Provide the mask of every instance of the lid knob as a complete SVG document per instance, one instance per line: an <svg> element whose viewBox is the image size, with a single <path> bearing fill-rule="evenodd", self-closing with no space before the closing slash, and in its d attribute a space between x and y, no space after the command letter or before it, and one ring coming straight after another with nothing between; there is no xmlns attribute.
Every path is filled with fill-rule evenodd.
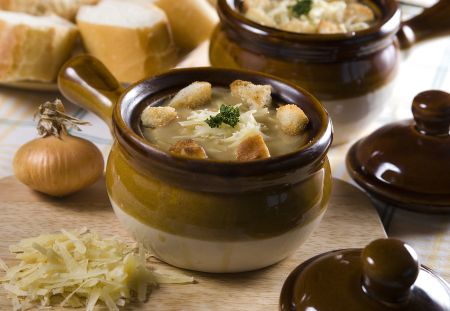
<svg viewBox="0 0 450 311"><path fill-rule="evenodd" d="M419 265L417 255L413 249L402 241L395 239L379 239L372 242L364 248L361 256L363 267L363 288L366 293L374 299L384 304L389 305L403 303L408 299L411 287L415 282L419 272Z"/></svg>
<svg viewBox="0 0 450 311"><path fill-rule="evenodd" d="M418 131L425 135L448 136L450 131L450 94L442 91L435 90L431 90L420 93L414 98L412 106L412 111Z"/></svg>

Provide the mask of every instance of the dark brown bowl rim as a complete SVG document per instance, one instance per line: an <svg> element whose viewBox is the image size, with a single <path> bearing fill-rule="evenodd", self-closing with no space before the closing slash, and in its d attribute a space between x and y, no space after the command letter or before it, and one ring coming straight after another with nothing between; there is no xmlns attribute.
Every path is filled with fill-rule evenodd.
<svg viewBox="0 0 450 311"><path fill-rule="evenodd" d="M264 174L269 172L287 168L306 166L317 162L323 159L331 145L333 134L331 120L327 112L318 99L306 90L292 83L274 76L254 71L207 67L198 67L196 68L174 69L150 78L143 79L127 87L118 100L113 112L113 130L120 144L125 144L132 150L144 157L149 157L171 167L194 172L209 172L240 175ZM269 80L272 85L283 85L295 92L307 98L313 106L312 108L317 114L320 119L320 130L309 142L294 152L269 158L243 162L194 159L175 157L153 146L133 130L131 125L126 119L130 119L133 108L129 109L131 105L136 106L150 94L141 88L159 79L180 75L188 76L194 72L214 74L226 73L237 76L249 76Z"/></svg>
<svg viewBox="0 0 450 311"><path fill-rule="evenodd" d="M371 41L378 38L382 38L397 32L401 21L400 17L401 13L397 3L393 0L372 0L380 9L382 13L381 17L374 25L367 29L353 32L338 34L316 34L298 33L286 31L262 25L252 21L239 12L235 9L237 0L218 0L218 9L220 18L231 19L237 24L240 29L261 37L267 37L280 40L285 40L295 42L321 43L325 42L362 41Z"/></svg>

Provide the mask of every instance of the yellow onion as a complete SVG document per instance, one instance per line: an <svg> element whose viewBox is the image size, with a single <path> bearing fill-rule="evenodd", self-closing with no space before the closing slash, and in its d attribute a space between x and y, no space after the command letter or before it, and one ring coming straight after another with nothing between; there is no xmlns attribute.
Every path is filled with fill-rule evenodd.
<svg viewBox="0 0 450 311"><path fill-rule="evenodd" d="M38 114L40 118L38 125L38 131L41 136L27 143L20 148L15 155L13 162L14 174L18 180L35 190L54 196L64 196L78 191L92 184L102 176L104 168L104 162L102 154L96 146L88 140L70 135L66 130L70 127L75 128L79 125L87 123L64 114L62 103L58 100L53 103L48 102L40 106Z"/></svg>

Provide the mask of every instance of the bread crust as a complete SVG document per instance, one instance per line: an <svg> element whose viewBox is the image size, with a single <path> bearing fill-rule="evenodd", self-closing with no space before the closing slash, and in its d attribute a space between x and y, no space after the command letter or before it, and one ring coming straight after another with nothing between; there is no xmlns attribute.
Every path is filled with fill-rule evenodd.
<svg viewBox="0 0 450 311"><path fill-rule="evenodd" d="M88 52L103 62L116 78L121 82L132 83L164 71L174 66L177 61L177 51L174 44L167 19L162 20L151 27L129 28L111 25L96 24L80 19L78 15L77 22L84 46ZM154 10L161 10L156 7L152 6Z"/></svg>
<svg viewBox="0 0 450 311"><path fill-rule="evenodd" d="M181 157L199 159L206 159L207 155L203 147L191 139L184 139L186 140L181 140L177 142L174 146L169 149L169 151L172 155Z"/></svg>
<svg viewBox="0 0 450 311"><path fill-rule="evenodd" d="M207 104L211 101L212 91L212 87L210 83L206 82L197 81L192 83L186 87L182 89L174 96L169 105L176 108L188 108L193 109Z"/></svg>
<svg viewBox="0 0 450 311"><path fill-rule="evenodd" d="M5 10L19 12L24 12L30 14L39 16L44 15L55 14L66 19L70 20L74 20L78 10L82 5L92 5L97 3L101 0L0 0L0 9Z"/></svg>
<svg viewBox="0 0 450 311"><path fill-rule="evenodd" d="M27 80L32 81L51 82L55 81L57 73L62 65L69 57L75 43L77 31L74 25L60 25L54 24L53 26L39 27L30 26L25 23L13 23L6 21L4 17L0 15L0 59L0 81L6 82L21 81ZM12 16L19 20L25 16L21 13L7 12L8 16ZM34 18L45 19L49 17L36 17Z"/></svg>
<svg viewBox="0 0 450 311"><path fill-rule="evenodd" d="M243 140L238 146L236 150L236 159L240 161L246 161L253 160L262 159L270 157L270 153L267 147L261 134L255 134L248 137Z"/></svg>
<svg viewBox="0 0 450 311"><path fill-rule="evenodd" d="M217 24L219 20L216 10L209 4L207 0L180 0L176 1L172 0L156 0L154 4L164 10L168 17L176 44L184 51L189 51L195 48L201 43L210 37L214 28Z"/></svg>
<svg viewBox="0 0 450 311"><path fill-rule="evenodd" d="M287 104L289 105L284 105L278 108L276 115L278 121L280 125L281 130L286 134L292 136L298 135L305 129L309 122L308 118L302 109L297 106L293 104Z"/></svg>
<svg viewBox="0 0 450 311"><path fill-rule="evenodd" d="M232 96L238 98L248 105L252 108L261 108L270 105L271 101L271 85L257 85L252 83L248 81L238 80L234 80L230 85L230 89Z"/></svg>
<svg viewBox="0 0 450 311"><path fill-rule="evenodd" d="M148 127L152 128L163 127L167 125L174 120L177 116L176 110L172 107L148 107L142 112L141 119L142 123L144 127Z"/></svg>

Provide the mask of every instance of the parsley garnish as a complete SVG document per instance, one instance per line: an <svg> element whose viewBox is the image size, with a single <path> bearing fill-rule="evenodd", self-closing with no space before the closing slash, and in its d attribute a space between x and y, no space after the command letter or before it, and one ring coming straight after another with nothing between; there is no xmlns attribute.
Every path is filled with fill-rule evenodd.
<svg viewBox="0 0 450 311"><path fill-rule="evenodd" d="M294 15L298 16L309 13L312 7L312 0L297 0L295 4L289 8L292 10L292 11Z"/></svg>
<svg viewBox="0 0 450 311"><path fill-rule="evenodd" d="M205 120L206 123L212 128L217 128L223 123L230 125L231 127L235 127L238 123L240 114L239 109L238 107L229 106L225 105L221 105L220 108L218 115L212 116Z"/></svg>

